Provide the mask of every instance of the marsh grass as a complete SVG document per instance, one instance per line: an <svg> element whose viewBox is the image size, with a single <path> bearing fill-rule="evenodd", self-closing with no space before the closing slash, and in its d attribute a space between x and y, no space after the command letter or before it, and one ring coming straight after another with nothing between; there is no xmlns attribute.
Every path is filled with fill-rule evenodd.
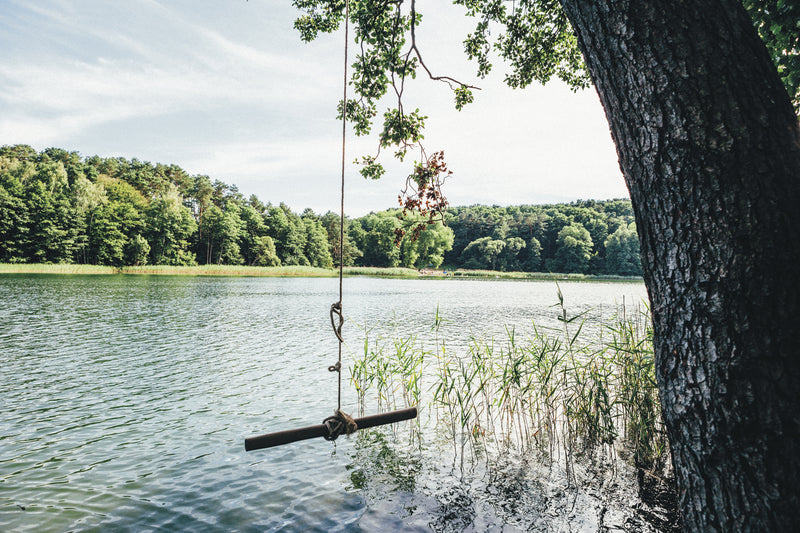
<svg viewBox="0 0 800 533"><path fill-rule="evenodd" d="M152 265L114 267L106 266L75 264L48 264L16 263L4 264L0 263L0 273L37 274L108 274L157 275L188 276L232 276L243 277L247 276L264 277L333 277L338 275L338 271L331 269L320 268L305 266L257 267L234 265L206 265L184 266Z"/></svg>
<svg viewBox="0 0 800 533"><path fill-rule="evenodd" d="M464 354L451 352L440 337L439 328L443 320L437 311L433 326L424 341L414 335L393 339L365 338L363 355L356 358L350 371L362 408L376 398L380 409L393 409L420 404L429 410L438 434L444 434L452 444L453 455L463 471L466 464L482 456L488 463L511 450L525 454L538 452L565 465L569 477L576 457L602 451L627 459L638 468L659 475L670 465L654 373L651 319L647 307L631 311L622 306L593 334L586 333L583 315L569 316L559 293L558 311L561 328L533 328L533 333L520 340L514 328L507 328L505 338L498 342L492 338L472 337Z"/></svg>
<svg viewBox="0 0 800 533"><path fill-rule="evenodd" d="M420 273L415 269L400 267L387 268L379 267L344 267L343 272L344 276L363 276L403 278L416 278L420 277Z"/></svg>
<svg viewBox="0 0 800 533"><path fill-rule="evenodd" d="M170 275L187 276L221 276L262 277L332 277L338 274L330 269L305 266L260 267L237 265L207 265L185 266L145 265L143 266L129 266L117 268L116 272L123 274Z"/></svg>
<svg viewBox="0 0 800 533"><path fill-rule="evenodd" d="M563 274L544 272L524 272L512 271L508 272L489 270L480 270L458 269L448 273L454 277L477 278L523 279L532 279L552 281L554 278L566 280L581 280L594 278L592 276L577 273Z"/></svg>
<svg viewBox="0 0 800 533"><path fill-rule="evenodd" d="M0 263L0 273L61 274L130 274L153 275L194 276L278 277L338 277L338 269L297 266L262 267L238 265L205 265L183 266L153 265L127 266L119 267L73 264ZM363 276L405 278L417 278L421 276L417 270L404 268L345 267L343 274L347 276Z"/></svg>
<svg viewBox="0 0 800 533"><path fill-rule="evenodd" d="M0 274L112 274L117 273L113 267L103 266L71 264L42 264L20 263L0 263Z"/></svg>
<svg viewBox="0 0 800 533"><path fill-rule="evenodd" d="M641 280L642 278L638 276L630 276L608 275L606 274L598 275L571 273L533 272L480 270L459 269L455 270L437 271L427 275L461 278L515 279L542 280L550 281L557 280L582 281L595 281L599 280L608 281L620 281L629 282L633 280Z"/></svg>
<svg viewBox="0 0 800 533"><path fill-rule="evenodd" d="M261 267L238 265L206 265L184 266L152 265L128 266L119 267L77 264L0 263L0 274L8 273L21 274L127 274L190 276L282 277L338 277L338 268L321 268L306 266ZM453 277L495 279L522 279L539 280L568 279L574 281L602 280L607 281L629 281L642 278L619 276L517 272L505 272L482 270L428 271L423 275L415 269L400 267L389 268L379 267L351 267L343 268L344 276L364 276L390 278L431 278L440 279Z"/></svg>

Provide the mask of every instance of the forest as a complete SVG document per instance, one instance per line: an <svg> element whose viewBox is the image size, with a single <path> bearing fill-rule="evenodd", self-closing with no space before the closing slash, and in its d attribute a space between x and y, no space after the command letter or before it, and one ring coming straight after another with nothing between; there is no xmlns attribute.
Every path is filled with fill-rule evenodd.
<svg viewBox="0 0 800 533"><path fill-rule="evenodd" d="M275 205L253 196L245 198L235 186L201 175L190 175L177 165L154 164L136 159L83 157L77 152L52 147L38 152L26 144L0 147L0 263L73 263L117 266L150 264L163 265L219 264L260 266L307 265L326 268L334 266L340 253L339 214L333 213L318 214L309 209L298 214L282 203ZM641 275L639 244L630 200L618 199L605 201L578 201L568 204L502 207L481 205L449 208L443 220L428 223L416 238L410 228L422 220L393 208L346 221L342 258L345 266L431 268L570 273L630 276Z"/></svg>

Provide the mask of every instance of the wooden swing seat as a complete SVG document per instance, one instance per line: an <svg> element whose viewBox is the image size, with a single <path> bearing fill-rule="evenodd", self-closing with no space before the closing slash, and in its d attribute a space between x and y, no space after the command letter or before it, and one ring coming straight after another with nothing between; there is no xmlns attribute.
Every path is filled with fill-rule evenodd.
<svg viewBox="0 0 800 533"><path fill-rule="evenodd" d="M293 442L315 438L331 436L329 426L325 424L321 424L301 428L281 431L245 439L245 450L249 451L273 447L288 444ZM405 409L373 415L354 419L358 429L365 429L417 418L417 407L412 407Z"/></svg>

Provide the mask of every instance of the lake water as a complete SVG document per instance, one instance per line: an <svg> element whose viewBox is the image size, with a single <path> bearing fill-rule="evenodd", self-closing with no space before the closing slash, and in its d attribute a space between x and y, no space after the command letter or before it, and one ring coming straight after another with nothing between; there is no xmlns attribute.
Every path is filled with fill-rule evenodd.
<svg viewBox="0 0 800 533"><path fill-rule="evenodd" d="M403 468L400 458L387 459L383 432L363 439L340 439L334 444L319 439L245 454L244 437L320 423L336 406L336 379L326 368L336 360L337 341L331 331L328 310L339 294L336 279L238 278L145 276L98 276L0 275L0 531L62 532L67 531L235 531L514 530L528 527L506 521L502 511L479 502L454 521L444 516L458 504L437 496L437 480L430 477L406 484L397 472L377 489L362 478L371 463L378 478L389 464ZM557 288L554 282L482 280L410 280L347 278L345 282L345 368L352 352L359 352L363 327L373 335L407 334L428 335L437 310L446 321L440 333L453 346L464 345L471 335L503 335L508 324L523 336L533 324L556 325ZM589 322L614 313L616 304L641 302L647 296L643 283L561 282L560 286L570 315L586 311ZM350 412L356 395L344 380L343 407Z"/></svg>

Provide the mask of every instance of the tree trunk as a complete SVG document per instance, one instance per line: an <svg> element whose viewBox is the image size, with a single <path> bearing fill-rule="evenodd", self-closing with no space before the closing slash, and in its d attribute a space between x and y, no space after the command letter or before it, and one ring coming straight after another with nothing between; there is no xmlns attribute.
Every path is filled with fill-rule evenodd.
<svg viewBox="0 0 800 533"><path fill-rule="evenodd" d="M573 27L603 105L633 203L641 243L644 275L651 301L655 331L656 368L678 485L685 531L787 531L800 525L800 237L800 131L789 98L740 0L560 0Z"/></svg>

